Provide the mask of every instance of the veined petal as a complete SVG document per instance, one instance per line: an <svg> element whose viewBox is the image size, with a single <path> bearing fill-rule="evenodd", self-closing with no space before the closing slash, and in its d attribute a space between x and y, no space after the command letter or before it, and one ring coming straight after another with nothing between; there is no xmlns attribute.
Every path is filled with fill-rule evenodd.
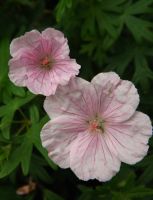
<svg viewBox="0 0 153 200"><path fill-rule="evenodd" d="M110 151L103 135L94 133L90 133L89 131L84 131L86 132L79 133L78 137L75 139L71 146L70 155L70 166L73 171L79 178L83 180L96 179L100 181L107 181L109 180L119 171L120 167L120 162L116 156L112 153Z"/></svg>
<svg viewBox="0 0 153 200"><path fill-rule="evenodd" d="M93 78L91 82L93 84L97 86L99 86L99 90L103 90L103 93L108 94L112 93L112 92L116 87L119 83L120 81L120 77L114 72L108 72L104 73L100 73Z"/></svg>
<svg viewBox="0 0 153 200"><path fill-rule="evenodd" d="M108 73L103 73L99 74L93 78L92 83L97 90L98 95L97 96L97 101L99 105L99 109L101 112L102 117L107 121L111 121L118 122L124 121L130 118L134 113L138 105L139 101L139 96L137 90L133 84L133 82L120 80L118 75L116 73L110 72Z"/></svg>
<svg viewBox="0 0 153 200"><path fill-rule="evenodd" d="M12 58L9 62L10 70L9 68L9 73L8 75L10 79L15 85L20 86L25 86L26 84L27 76L26 67L25 65L21 65L21 62L20 61L13 58L13 60Z"/></svg>
<svg viewBox="0 0 153 200"><path fill-rule="evenodd" d="M152 129L151 122L148 116L140 112L136 112L133 117L132 117L128 120L122 123L114 124L109 124L107 128L106 129L107 140L111 140L110 141L113 147L113 152L118 155L119 159L124 162L130 164L134 164L139 161L142 160L147 153L148 149L148 144L147 146L148 141L152 134Z"/></svg>
<svg viewBox="0 0 153 200"><path fill-rule="evenodd" d="M84 124L82 120L77 117L72 116L72 117L64 115L56 118L51 121L50 121L44 126L41 132L41 136L42 144L48 151L48 154L51 159L62 168L65 168L69 167L69 156L70 148L71 144L77 136L79 132L80 132L86 129L86 125Z"/></svg>
<svg viewBox="0 0 153 200"><path fill-rule="evenodd" d="M54 38L57 38L55 39L62 43L65 41L64 34L60 31L53 28L48 28L43 31L42 32L42 37L48 40L50 40Z"/></svg>
<svg viewBox="0 0 153 200"><path fill-rule="evenodd" d="M132 82L125 80L127 81L123 80L122 80L117 87L114 92L115 100L116 100L121 103L124 104L132 106L134 110L136 109L139 103L139 96L137 90Z"/></svg>
<svg viewBox="0 0 153 200"><path fill-rule="evenodd" d="M29 90L35 94L43 94L45 96L49 96L51 94L55 94L56 89L58 84L54 83L54 81L50 79L50 75L49 75L48 71L46 71L41 69L37 70L39 69L35 70L31 70L31 75L29 71L28 74L27 84L26 84Z"/></svg>
<svg viewBox="0 0 153 200"><path fill-rule="evenodd" d="M82 100L82 92L83 88L87 87L90 85L89 82L83 79L79 78L72 78L69 83L68 85L59 87L56 92L55 95L52 95L48 97L46 97L44 104L44 108L50 117L50 118L54 118L59 116L63 114L67 114L72 115L85 117L87 116L86 111L86 103Z"/></svg>
<svg viewBox="0 0 153 200"><path fill-rule="evenodd" d="M21 49L24 48L29 48L37 46L37 42L40 40L41 36L40 32L39 32L36 30L32 30L32 31L25 33L26 34L22 36L13 40L12 41L10 45L10 53L13 57L18 55L19 54L20 54Z"/></svg>
<svg viewBox="0 0 153 200"><path fill-rule="evenodd" d="M63 42L59 41L61 40L57 40L54 38L50 41L52 41L51 44L52 50L51 54L52 52L52 56L55 60L60 59L67 59L69 58L69 54L70 52L67 39L63 40Z"/></svg>
<svg viewBox="0 0 153 200"><path fill-rule="evenodd" d="M51 42L52 44L52 54L54 58L66 58L70 56L68 56L70 51L69 48L67 39L65 38L63 33L53 28L48 28L46 29L42 32L42 37L47 40L49 41L53 41Z"/></svg>
<svg viewBox="0 0 153 200"><path fill-rule="evenodd" d="M102 110L102 115L105 121L108 122L115 122L113 123L118 122L116 123L126 121L128 119L134 114L135 110L131 105L125 104L120 103L114 99L112 97L110 100L108 96L105 100L106 103L105 110Z"/></svg>
<svg viewBox="0 0 153 200"><path fill-rule="evenodd" d="M57 83L61 85L66 85L69 81L71 77L75 77L77 74L78 76L79 70L81 66L76 63L75 59L66 59L64 60L63 59L55 61L54 66L53 64L53 68L54 78Z"/></svg>

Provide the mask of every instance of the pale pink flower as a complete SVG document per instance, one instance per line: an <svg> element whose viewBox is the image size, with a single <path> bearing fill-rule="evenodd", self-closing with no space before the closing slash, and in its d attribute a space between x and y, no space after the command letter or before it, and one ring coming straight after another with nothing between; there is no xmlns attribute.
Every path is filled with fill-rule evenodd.
<svg viewBox="0 0 153 200"><path fill-rule="evenodd" d="M20 86L26 86L32 92L36 94L42 94L48 96L55 93L56 89L58 85L66 85L70 79L79 73L80 65L78 65L74 59L70 59L69 54L69 48L67 43L67 39L64 37L63 33L59 31L52 28L47 28L41 33L36 30L31 31L20 37L15 39L11 42L10 49L11 56L13 57L9 62L10 69L9 74L10 79L15 85Z"/></svg>
<svg viewBox="0 0 153 200"><path fill-rule="evenodd" d="M70 167L75 174L82 180L97 179L100 181L107 181L110 179L119 171L121 162L132 164L139 162L147 154L148 148L148 141L152 134L152 128L150 118L141 112L135 111L139 102L139 96L134 85L129 81L120 80L119 76L116 73L111 72L107 73L101 73L94 77L90 83L80 78L75 78L70 81L69 85L61 87L58 89L56 94L46 98L44 105L45 110L49 115L51 119L43 128L41 134L42 145L48 150L48 154L51 159L62 168L66 168Z"/></svg>

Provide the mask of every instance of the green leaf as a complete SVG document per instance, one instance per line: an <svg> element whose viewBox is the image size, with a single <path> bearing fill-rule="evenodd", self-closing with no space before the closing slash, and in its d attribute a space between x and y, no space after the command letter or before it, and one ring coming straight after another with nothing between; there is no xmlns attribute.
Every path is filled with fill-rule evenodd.
<svg viewBox="0 0 153 200"><path fill-rule="evenodd" d="M29 136L27 135L25 135L21 141L23 142L17 147L15 145L15 149L14 147L9 151L10 153L7 159L2 163L0 171L0 178L2 178L8 175L21 163L22 168L24 175L27 175L29 172L30 161L32 152L32 145L33 147L32 141L31 141Z"/></svg>
<svg viewBox="0 0 153 200"><path fill-rule="evenodd" d="M3 38L0 42L0 90L1 88L1 87L5 86L4 82L8 79L7 72L8 74L8 66L9 50L9 38Z"/></svg>
<svg viewBox="0 0 153 200"><path fill-rule="evenodd" d="M45 189L43 190L44 196L43 200L64 200L64 199L55 193L49 190Z"/></svg>
<svg viewBox="0 0 153 200"><path fill-rule="evenodd" d="M30 173L31 175L34 179L35 180L41 181L45 183L48 183L49 184L53 182L53 179L49 171L49 174L47 170L48 169L46 169L48 165L49 164L45 161L47 160L42 159L44 158L42 157L37 156L33 153L30 165Z"/></svg>
<svg viewBox="0 0 153 200"><path fill-rule="evenodd" d="M6 82L6 86L7 87L3 88L1 96L2 96L2 101L4 104L8 104L11 100L12 98L12 94L9 88L7 83Z"/></svg>
<svg viewBox="0 0 153 200"><path fill-rule="evenodd" d="M149 188L145 188L145 186L139 186L135 187L129 190L131 191L128 192L128 196L133 199L134 198L142 198L148 196L152 196L153 194L153 189Z"/></svg>
<svg viewBox="0 0 153 200"><path fill-rule="evenodd" d="M150 22L133 16L129 16L127 17L126 18L126 22L125 22L129 30L130 30L134 37L136 41L140 42L144 39L149 40L147 41L153 42L153 30L152 32L153 27L153 23Z"/></svg>
<svg viewBox="0 0 153 200"><path fill-rule="evenodd" d="M21 197L16 194L15 188L11 185L7 184L8 185L4 184L2 186L1 184L0 191L0 196L2 200L21 200Z"/></svg>
<svg viewBox="0 0 153 200"><path fill-rule="evenodd" d="M21 160L21 165L23 173L25 176L28 175L30 166L31 157L33 146L32 141L30 141L30 138L26 135L23 142L21 146L22 159Z"/></svg>
<svg viewBox="0 0 153 200"><path fill-rule="evenodd" d="M32 99L36 96L30 93L28 91L25 97L18 97L11 99L10 100L8 104L6 105L1 106L0 109L0 117L3 117L0 124L0 128L4 137L7 139L11 138L10 137L10 129L12 121L12 120L14 116L15 111L19 109L22 106L32 100Z"/></svg>
<svg viewBox="0 0 153 200"><path fill-rule="evenodd" d="M0 168L0 178L2 178L6 176L12 172L19 164L21 159L21 148L19 147L13 150L12 151L8 157L8 159L4 162L3 163L1 167Z"/></svg>
<svg viewBox="0 0 153 200"><path fill-rule="evenodd" d="M15 98L14 101L13 105L15 109L17 109L29 102L36 97L36 96L28 91L26 94L27 95L23 98Z"/></svg>
<svg viewBox="0 0 153 200"><path fill-rule="evenodd" d="M12 0L15 2L22 5L32 7L34 6L34 2L33 2L30 0Z"/></svg>
<svg viewBox="0 0 153 200"><path fill-rule="evenodd" d="M141 162L137 164L138 167L143 169L143 172L139 178L139 179L138 181L143 184L147 184L153 180L153 169L152 171L153 167L153 156L151 155L149 156L148 156Z"/></svg>
<svg viewBox="0 0 153 200"><path fill-rule="evenodd" d="M153 0L138 0L134 3L130 4L130 5L126 11L126 13L128 13L130 15L134 15L141 14L145 13L152 12L151 5L153 4Z"/></svg>
<svg viewBox="0 0 153 200"><path fill-rule="evenodd" d="M113 195L112 200L119 200L117 199L126 200L131 200L131 198L126 195L128 194L124 194L119 192L112 192L112 197Z"/></svg>
<svg viewBox="0 0 153 200"><path fill-rule="evenodd" d="M29 92L28 91L25 97L16 97L10 100L10 102L6 105L1 106L0 109L0 117L1 117L8 114L9 113L13 113L22 106L29 102L34 98L35 98L35 95L34 95Z"/></svg>
<svg viewBox="0 0 153 200"><path fill-rule="evenodd" d="M107 13L102 12L102 11L97 9L96 13L96 17L99 28L101 32L101 34L104 30L105 29L111 37L115 39L119 36L121 28L120 27L121 25L118 17L113 15L111 15Z"/></svg>
<svg viewBox="0 0 153 200"><path fill-rule="evenodd" d="M108 0L102 0L101 6L103 10L108 11L121 12L122 8L122 4L127 1L125 0L114 0L116 1Z"/></svg>
<svg viewBox="0 0 153 200"><path fill-rule="evenodd" d="M113 198L113 200L117 200L117 196L119 199L130 200L137 198L143 198L148 196L152 196L153 194L153 189L149 188L145 188L144 186L135 186L134 188L130 188L129 191L125 192L121 193L123 192L112 192Z"/></svg>
<svg viewBox="0 0 153 200"><path fill-rule="evenodd" d="M11 113L9 113L3 117L0 123L0 128L2 132L2 136L6 139L9 139L10 137L10 129L13 117L14 114L10 112Z"/></svg>
<svg viewBox="0 0 153 200"><path fill-rule="evenodd" d="M72 4L72 0L60 0L58 4L57 3L56 12L56 20L59 22L61 19L64 13L67 8L71 8Z"/></svg>
<svg viewBox="0 0 153 200"><path fill-rule="evenodd" d="M44 116L46 117L42 118L40 122L36 124L32 124L34 125L32 126L30 131L31 133L31 138L33 142L33 143L36 148L43 156L51 167L51 168L56 169L57 169L57 166L49 159L48 154L45 148L42 147L42 144L40 138L40 134L42 126L48 121L48 116Z"/></svg>
<svg viewBox="0 0 153 200"><path fill-rule="evenodd" d="M10 82L9 87L8 89L15 95L21 97L25 97L26 94L24 88L15 86L15 85L11 83Z"/></svg>
<svg viewBox="0 0 153 200"><path fill-rule="evenodd" d="M40 133L41 129L44 124L48 119L48 118L46 115L40 122L34 123L33 122L32 126L24 136L21 136L24 138L19 142L22 144L17 146L14 150L10 151L10 156L9 154L8 159L3 162L0 171L0 178L2 178L8 175L9 174L21 163L21 165L24 175L27 175L29 172L30 163L33 145L37 148L37 150L41 153L48 163L53 169L57 169L56 165L50 160L47 154L47 152L42 146L40 138Z"/></svg>
<svg viewBox="0 0 153 200"><path fill-rule="evenodd" d="M39 120L39 111L36 105L34 105L30 107L30 118L32 123L37 123Z"/></svg>
<svg viewBox="0 0 153 200"><path fill-rule="evenodd" d="M132 62L134 58L134 46L130 44L126 44L126 48L122 49L121 48L122 52L121 54L121 52L117 53L112 57L110 58L108 62L109 62L109 63L106 68L108 70L114 70L120 74L121 75L123 75L126 70L128 67L131 61Z"/></svg>
<svg viewBox="0 0 153 200"><path fill-rule="evenodd" d="M141 85L141 86L144 91L149 89L149 80L152 79L153 81L153 73L149 67L148 64L147 60L145 56L139 52L136 52L135 59L134 57L135 67L135 72L133 78L134 82Z"/></svg>

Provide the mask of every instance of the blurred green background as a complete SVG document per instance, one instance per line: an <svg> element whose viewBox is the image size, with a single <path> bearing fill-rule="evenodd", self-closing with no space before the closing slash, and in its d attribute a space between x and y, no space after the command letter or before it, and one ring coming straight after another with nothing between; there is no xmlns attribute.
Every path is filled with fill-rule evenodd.
<svg viewBox="0 0 153 200"><path fill-rule="evenodd" d="M106 71L115 71L124 79L132 80L138 89L141 101L138 109L148 114L153 120L153 96L152 92L153 84L153 0L46 0L6 0L0 2L0 199L4 200L98 200L153 200L153 139L150 139L150 148L148 154L143 161L133 166L122 164L120 172L110 181L106 183L101 183L95 180L86 182L80 181L69 169L65 170L58 168L47 156L47 152L42 148L40 140L40 131L43 125L48 119L43 109L44 96L36 96L30 93L27 89L14 86L8 79L9 44L12 39L21 35L33 29L37 29L40 31L48 27L54 27L62 31L68 39L71 52L71 57L76 58L77 62L82 65L80 76L88 80L98 73ZM15 194L24 189L26 189L24 196ZM31 182L35 186L33 190L30 188ZM27 188L23 188L24 184Z"/></svg>

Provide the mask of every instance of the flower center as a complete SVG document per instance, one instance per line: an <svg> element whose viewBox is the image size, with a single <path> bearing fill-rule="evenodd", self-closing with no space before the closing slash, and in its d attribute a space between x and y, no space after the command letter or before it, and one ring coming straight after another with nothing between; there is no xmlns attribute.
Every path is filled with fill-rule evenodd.
<svg viewBox="0 0 153 200"><path fill-rule="evenodd" d="M47 56L45 57L40 61L42 62L40 62L42 67L50 69L52 67L53 61Z"/></svg>
<svg viewBox="0 0 153 200"><path fill-rule="evenodd" d="M92 132L97 131L102 131L100 132L104 133L104 121L101 119L97 118L93 120L90 120L89 123L89 127Z"/></svg>

